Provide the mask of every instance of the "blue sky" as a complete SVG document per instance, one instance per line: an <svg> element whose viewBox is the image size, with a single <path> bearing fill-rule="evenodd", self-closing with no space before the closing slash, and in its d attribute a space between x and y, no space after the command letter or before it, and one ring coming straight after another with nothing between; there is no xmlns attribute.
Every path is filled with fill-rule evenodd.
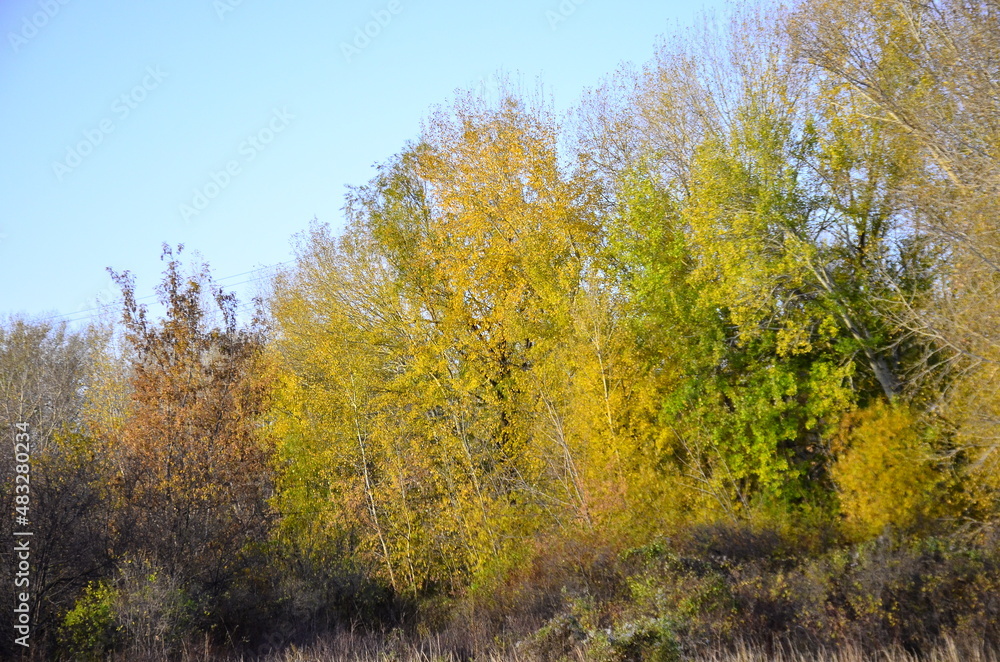
<svg viewBox="0 0 1000 662"><path fill-rule="evenodd" d="M160 245L183 243L210 263L215 275L245 296L254 269L291 260L291 238L314 218L340 228L345 184L364 184L373 173L372 165L388 158L419 134L420 122L434 105L448 103L457 89L477 87L503 71L522 79L530 89L539 81L561 111L572 107L585 87L595 85L624 61L642 63L650 58L657 37L689 23L702 4L667 1L560 0L398 0L348 2L236 0L148 0L3 0L0 7L0 141L7 155L0 164L0 315L15 313L86 320L99 297L105 300L115 291L105 267L136 273L140 297L151 294L161 272ZM357 35L367 27L369 42Z"/></svg>

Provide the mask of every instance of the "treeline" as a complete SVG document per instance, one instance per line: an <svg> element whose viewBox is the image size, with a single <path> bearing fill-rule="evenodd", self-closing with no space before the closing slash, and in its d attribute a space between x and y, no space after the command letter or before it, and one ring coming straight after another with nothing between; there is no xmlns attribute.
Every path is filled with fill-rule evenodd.
<svg viewBox="0 0 1000 662"><path fill-rule="evenodd" d="M428 117L421 135L346 197L347 226L337 233L318 223L296 238L297 263L273 280L252 324L240 324L236 299L215 286L205 266L186 272L178 249L165 248L160 320L138 303L130 274L115 274L125 301L120 323L74 334L57 325L13 319L0 330L0 382L4 424L30 423L36 444L32 469L34 649L78 657L175 655L195 645L262 652L354 627L445 637L457 651L481 652L521 643L520 654L549 660L580 652L596 659L669 659L750 638L761 644L892 646L927 651L947 636L998 644L1000 563L996 534L1000 487L1000 5L995 1L807 0L792 8L747 7L665 39L642 69L624 68L585 96L571 116L558 119L545 101L504 84L492 95L467 93ZM6 454L3 502L14 513L13 454Z"/></svg>

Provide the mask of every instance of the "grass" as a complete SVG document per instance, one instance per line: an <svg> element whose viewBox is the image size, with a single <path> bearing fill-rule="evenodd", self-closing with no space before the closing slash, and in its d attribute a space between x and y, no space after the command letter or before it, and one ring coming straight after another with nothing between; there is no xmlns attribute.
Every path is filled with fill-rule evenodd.
<svg viewBox="0 0 1000 662"><path fill-rule="evenodd" d="M467 657L443 650L442 646L432 640L420 646L387 647L377 642L348 636L327 640L302 649L292 649L267 658L266 662L464 662L471 660L486 662L555 662L526 656L515 651L488 653L473 657ZM825 650L809 653L790 651L770 653L759 647L747 644L737 645L734 650L680 658L694 662L1000 662L1000 656L994 651L985 650L982 646L961 646L949 639L925 656L917 656L898 649L890 649L868 654L857 648L849 646L839 650ZM567 662L591 662L584 650L578 648Z"/></svg>
<svg viewBox="0 0 1000 662"><path fill-rule="evenodd" d="M179 657L167 657L152 653L120 655L113 658L116 662L223 662L552 662L630 662L629 658L589 657L585 649L579 647L568 656L555 660L547 660L516 650L483 652L475 654L449 649L439 637L431 637L418 642L406 641L393 635L383 636L345 632L334 636L329 636L303 647L290 646L284 650L260 654L228 655L197 645L186 647ZM896 648L867 652L853 646L809 652L785 651L769 652L762 647L741 642L731 649L680 657L668 662L975 662L1000 662L1000 655L980 644L960 643L948 638L929 653L921 656Z"/></svg>

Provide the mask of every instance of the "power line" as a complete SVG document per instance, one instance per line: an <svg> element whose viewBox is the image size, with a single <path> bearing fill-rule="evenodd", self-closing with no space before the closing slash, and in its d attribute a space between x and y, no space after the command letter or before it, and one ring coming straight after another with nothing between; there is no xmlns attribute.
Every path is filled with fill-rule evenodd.
<svg viewBox="0 0 1000 662"><path fill-rule="evenodd" d="M212 280L216 284L224 284L228 287L233 288L249 283L259 281L263 276L263 272L276 269L292 263L296 260L290 260L266 266ZM110 303L83 310L55 315L40 319L41 322L60 320L70 323L80 322L98 318L98 313L117 306L117 303ZM258 272L261 276L234 283L222 283L224 281ZM150 294L136 299L137 302L143 302L156 298L158 294ZM92 315L85 315L85 313L96 313Z"/></svg>

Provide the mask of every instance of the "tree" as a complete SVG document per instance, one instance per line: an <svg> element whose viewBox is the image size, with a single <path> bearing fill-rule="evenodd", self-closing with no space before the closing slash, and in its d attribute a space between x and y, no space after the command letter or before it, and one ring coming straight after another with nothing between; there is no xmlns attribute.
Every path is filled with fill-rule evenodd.
<svg viewBox="0 0 1000 662"><path fill-rule="evenodd" d="M287 426L282 452L291 466L282 481L289 521L307 527L299 516L311 494L331 504L316 517L342 537L358 536L358 548L389 584L414 593L461 586L465 579L523 551L523 542L548 525L593 525L590 501L595 493L621 492L623 470L603 471L610 460L584 467L613 447L621 424L609 407L624 406L622 375L609 375L623 347L602 307L606 304L593 258L599 239L595 213L596 189L584 175L560 164L555 123L545 110L506 93L494 104L470 95L459 98L452 112L432 116L422 141L382 167L370 184L353 190L348 200L349 228L338 241L316 228L302 244L298 268L279 284L273 306L279 350L285 370L281 418ZM610 477L619 487L595 489Z"/></svg>
<svg viewBox="0 0 1000 662"><path fill-rule="evenodd" d="M803 6L795 17L793 34L801 57L870 109L867 114L885 132L907 146L915 164L894 187L914 225L940 247L937 269L931 275L931 286L913 294L904 280L899 286L906 304L902 321L930 344L923 371L946 396L939 408L958 425L963 444L995 484L1000 413L995 385L1000 375L997 275L1000 271L1000 250L996 221L1000 188L1000 104L996 79L1000 61L1000 9L995 2L919 2L892 0L870 3L816 0Z"/></svg>
<svg viewBox="0 0 1000 662"><path fill-rule="evenodd" d="M108 479L103 447L88 431L84 418L85 399L104 338L98 328L71 331L66 324L12 317L0 325L0 426L10 443L0 462L4 478L0 490L0 501L9 513L14 513L15 497L25 498L27 523L14 530L31 531L29 585L16 588L11 580L3 592L6 602L14 604L14 594L25 592L30 596L32 624L32 645L43 647L51 642L60 613L71 605L77 592L108 569L111 561L107 525L110 515L102 484ZM30 440L28 472L18 471L22 478L15 481L15 434L26 429ZM10 569L17 567L17 559L10 545L0 556ZM9 539L14 519L5 519L4 529ZM0 649L13 655L11 648ZM2 647L13 645L9 639Z"/></svg>
<svg viewBox="0 0 1000 662"><path fill-rule="evenodd" d="M899 186L915 166L909 145L870 117L871 108L796 59L785 29L789 14L770 6L736 10L727 23L707 21L689 35L663 43L654 61L637 76L626 112L614 108L606 121L588 120L600 130L581 145L598 153L583 157L601 166L616 152L615 211L608 216L617 275L642 321L637 342L655 369L674 373L662 386L664 455L731 516L747 511L753 501L791 504L826 499L829 467L826 443L841 414L880 397L903 398L910 372L931 343L917 338L899 323L895 311L930 289L935 246L912 223ZM625 131L626 138L605 137L601 132ZM608 110L592 105L590 115Z"/></svg>
<svg viewBox="0 0 1000 662"><path fill-rule="evenodd" d="M137 557L161 568L196 598L216 599L241 571L241 555L251 544L265 540L271 520L267 503L271 490L270 450L263 418L269 402L270 385L260 329L238 327L236 297L212 286L207 267L185 278L178 259L183 247L175 251L165 246L162 257L168 264L158 291L166 316L158 322L151 321L146 307L136 302L134 279L128 272L111 274L123 291L124 305L122 320L126 340L131 349L129 370L130 401L124 424L107 426L116 476L111 488L115 502L115 532L118 536L117 557ZM208 294L215 300L219 326L214 326L204 300Z"/></svg>

